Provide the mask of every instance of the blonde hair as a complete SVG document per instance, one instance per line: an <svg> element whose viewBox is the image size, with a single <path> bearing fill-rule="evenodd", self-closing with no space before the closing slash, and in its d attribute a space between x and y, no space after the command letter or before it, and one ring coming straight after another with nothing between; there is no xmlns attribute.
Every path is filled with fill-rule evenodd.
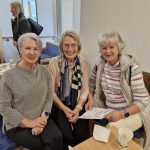
<svg viewBox="0 0 150 150"><path fill-rule="evenodd" d="M80 37L79 36L75 31L71 30L68 30L66 31L62 34L61 39L59 45L61 51L63 51L63 43L66 36L70 36L71 37L75 40L78 45L78 51L80 52L82 46L81 45Z"/></svg>
<svg viewBox="0 0 150 150"><path fill-rule="evenodd" d="M20 12L23 13L23 9L22 4L16 1L16 2L9 3L11 4L9 5L15 8L16 8L17 12L17 17Z"/></svg>

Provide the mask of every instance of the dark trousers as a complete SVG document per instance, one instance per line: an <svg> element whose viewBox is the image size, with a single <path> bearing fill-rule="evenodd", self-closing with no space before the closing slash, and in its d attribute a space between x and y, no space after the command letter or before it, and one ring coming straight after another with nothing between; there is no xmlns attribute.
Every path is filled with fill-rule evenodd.
<svg viewBox="0 0 150 150"><path fill-rule="evenodd" d="M89 138L89 121L85 119L78 119L78 121L77 122L73 124L73 123L68 122L68 120L65 115L64 112L59 109L54 105L53 104L52 111L52 115L53 119L58 127L61 131L63 135L63 138L64 150L68 150L68 146L70 145L73 146L83 141L88 138ZM81 112L81 113L82 114L84 111Z"/></svg>
<svg viewBox="0 0 150 150"><path fill-rule="evenodd" d="M37 136L33 136L31 132L31 129L27 128L23 128L19 127L11 129L7 131L6 132L7 136L13 140L16 144L22 146L31 150L63 150L63 139L62 135L60 131L55 124L51 117L49 117L48 122L46 126L41 134Z"/></svg>

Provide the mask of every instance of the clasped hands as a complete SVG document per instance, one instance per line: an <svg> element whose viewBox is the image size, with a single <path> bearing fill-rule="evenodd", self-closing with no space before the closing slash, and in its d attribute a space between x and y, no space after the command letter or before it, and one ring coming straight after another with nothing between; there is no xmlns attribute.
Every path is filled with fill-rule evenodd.
<svg viewBox="0 0 150 150"><path fill-rule="evenodd" d="M31 131L33 136L34 134L36 136L42 133L43 130L47 124L47 119L49 119L45 117L41 115L41 116L35 119L31 120L27 119L23 119L22 123L25 127L33 129Z"/></svg>
<svg viewBox="0 0 150 150"><path fill-rule="evenodd" d="M80 110L79 109L75 107L74 110L72 110L68 107L66 105L63 109L64 114L65 113L67 119L68 117L68 121L72 123L76 123L78 119Z"/></svg>

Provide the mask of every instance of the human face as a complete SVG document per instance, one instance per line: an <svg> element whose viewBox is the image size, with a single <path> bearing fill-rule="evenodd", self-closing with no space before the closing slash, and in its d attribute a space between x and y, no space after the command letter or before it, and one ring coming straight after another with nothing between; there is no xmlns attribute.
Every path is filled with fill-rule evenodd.
<svg viewBox="0 0 150 150"><path fill-rule="evenodd" d="M117 63L119 56L119 51L117 45L114 43L106 43L108 44L103 44L101 48L102 50L102 56L107 62L108 63L111 65L113 65Z"/></svg>
<svg viewBox="0 0 150 150"><path fill-rule="evenodd" d="M72 37L68 36L67 35L64 39L63 44L63 53L65 57L66 57L68 61L73 61L76 56L77 56L79 52L78 48L78 44L76 42Z"/></svg>
<svg viewBox="0 0 150 150"><path fill-rule="evenodd" d="M17 9L13 6L12 5L10 11L12 14L12 16L16 17L17 15Z"/></svg>
<svg viewBox="0 0 150 150"><path fill-rule="evenodd" d="M25 39L22 44L21 51L20 50L22 60L24 63L29 64L31 65L36 63L40 55L40 50L37 43L34 39Z"/></svg>

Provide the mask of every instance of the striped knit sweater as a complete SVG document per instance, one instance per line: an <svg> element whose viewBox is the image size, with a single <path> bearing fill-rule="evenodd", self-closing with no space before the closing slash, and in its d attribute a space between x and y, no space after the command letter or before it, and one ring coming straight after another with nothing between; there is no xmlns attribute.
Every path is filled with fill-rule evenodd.
<svg viewBox="0 0 150 150"><path fill-rule="evenodd" d="M122 109L126 107L128 107L129 103L124 96L123 91L122 93L121 78L121 66L119 61L113 66L112 66L107 63L104 64L104 66L101 76L101 81L100 85L103 90L105 97L105 103L107 108L118 109ZM130 86L132 95L132 101L135 102L140 102L145 103L147 100L149 95L143 83L143 76L141 72L139 70L139 65L135 62L133 62L131 68L131 78L129 79L126 79L128 84L130 79L131 84ZM90 90L95 91L96 87L96 82L97 64L96 64L92 71L92 73L90 79ZM129 65L128 66L129 68Z"/></svg>

